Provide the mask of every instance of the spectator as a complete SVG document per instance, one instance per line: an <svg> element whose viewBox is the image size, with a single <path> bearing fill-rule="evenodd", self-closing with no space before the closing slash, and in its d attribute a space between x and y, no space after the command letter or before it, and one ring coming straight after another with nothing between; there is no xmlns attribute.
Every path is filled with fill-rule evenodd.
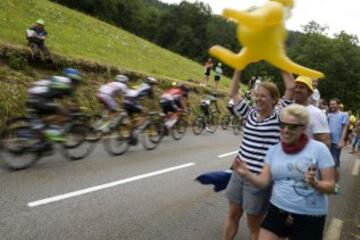
<svg viewBox="0 0 360 240"><path fill-rule="evenodd" d="M281 142L271 147L268 151L265 157L265 163L260 174L255 174L251 172L250 165L239 159L234 163L234 169L242 176L255 185L261 188L267 188L272 181L273 185L269 209L261 225L259 239L263 240L300 239L322 240L322 238L326 215L328 210L328 200L326 194L332 193L334 186L334 162L328 149L323 143L309 139L306 133L306 126L309 122L309 113L305 107L297 104L293 104L283 109L280 116L281 138Z"/></svg>
<svg viewBox="0 0 360 240"><path fill-rule="evenodd" d="M260 84L257 89L255 96L255 107L252 109L239 93L240 77L240 72L235 70L232 82L230 97L235 101L234 110L237 115L245 119L244 133L238 155L237 157L248 164L250 171L256 173L260 173L264 162L264 157L269 147L279 142L280 131L278 113L280 113L274 109L278 102L279 94L278 88L273 83L265 82ZM233 172L226 190L226 196L229 201L229 212L224 225L224 240L234 239L237 233L241 216L245 212L247 216L248 227L250 231L252 240L257 240L260 227L260 223L267 209L271 188L260 189L241 177L238 173ZM286 99L292 99L291 91L288 91L293 87L294 81L293 76L287 73L283 73L283 77L286 87L285 98L281 100L281 107L292 102Z"/></svg>
<svg viewBox="0 0 360 240"><path fill-rule="evenodd" d="M330 150L335 162L335 180L338 184L339 179L339 175L340 159L341 149L345 146L346 136L348 124L348 120L347 113L341 112L339 108L340 103L339 99L334 98L330 100L330 111L327 116L329 124L331 137L331 145ZM336 193L339 189L339 186L337 183L335 191Z"/></svg>
<svg viewBox="0 0 360 240"><path fill-rule="evenodd" d="M328 107L326 101L324 99L320 99L319 103L319 107L318 108L326 115L328 111Z"/></svg>
<svg viewBox="0 0 360 240"><path fill-rule="evenodd" d="M319 107L320 98L321 98L319 90L317 89L318 85L318 79L313 79L313 89L314 89L313 93L310 98L310 104L314 105L315 107Z"/></svg>
<svg viewBox="0 0 360 240"><path fill-rule="evenodd" d="M213 63L211 58L209 58L205 64L204 69L204 81L203 86L207 86L210 76L211 70L213 66Z"/></svg>
<svg viewBox="0 0 360 240"><path fill-rule="evenodd" d="M260 77L258 77L255 81L254 87L255 91L256 91L259 86L262 82L262 78Z"/></svg>
<svg viewBox="0 0 360 240"><path fill-rule="evenodd" d="M357 120L357 121L354 128L354 135L352 145L352 151L349 153L355 153L360 150L360 120ZM358 148L357 149L357 150L354 149Z"/></svg>
<svg viewBox="0 0 360 240"><path fill-rule="evenodd" d="M45 41L47 38L48 34L44 27L45 23L43 19L38 19L35 25L27 29L26 31L28 43L32 51L33 56L33 60L37 62L41 60L41 52L43 53L46 61L51 62L52 62L52 58L50 52L45 43Z"/></svg>
<svg viewBox="0 0 360 240"><path fill-rule="evenodd" d="M215 74L214 78L215 84L215 91L217 90L218 84L221 78L222 73L223 75L222 67L221 69L222 64L219 62L216 67L215 70Z"/></svg>
<svg viewBox="0 0 360 240"><path fill-rule="evenodd" d="M347 131L346 142L346 146L349 142L349 144L352 144L353 140L353 132L355 125L357 121L357 118L353 114L351 110L349 110L348 113L349 118L349 122Z"/></svg>
<svg viewBox="0 0 360 240"><path fill-rule="evenodd" d="M315 107L309 103L309 99L313 92L313 88L312 79L308 77L303 76L299 76L295 81L294 98L295 102L306 107L309 112L310 116L310 121L307 127L307 132L309 137L322 142L330 147L331 143L330 138L330 133L328 123L326 117L320 109Z"/></svg>

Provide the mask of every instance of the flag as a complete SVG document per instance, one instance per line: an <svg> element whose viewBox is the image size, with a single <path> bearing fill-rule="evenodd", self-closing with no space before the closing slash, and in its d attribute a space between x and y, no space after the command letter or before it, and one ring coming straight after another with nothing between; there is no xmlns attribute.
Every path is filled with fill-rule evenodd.
<svg viewBox="0 0 360 240"><path fill-rule="evenodd" d="M232 172L231 170L226 170L222 171L218 171L208 172L201 175L196 178L195 180L205 185L212 184L214 185L214 191L217 192L224 190L227 186L229 182Z"/></svg>

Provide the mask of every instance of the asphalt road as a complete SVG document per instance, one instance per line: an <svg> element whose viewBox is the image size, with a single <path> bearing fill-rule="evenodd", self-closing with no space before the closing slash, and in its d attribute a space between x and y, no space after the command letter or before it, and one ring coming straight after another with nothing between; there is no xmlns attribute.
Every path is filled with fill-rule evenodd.
<svg viewBox="0 0 360 240"><path fill-rule="evenodd" d="M206 171L227 169L232 162L234 155L220 158L219 155L236 151L239 145L241 137L219 129L215 134L204 133L196 137L190 132L179 142L166 137L155 151L144 151L141 145L133 148L123 156L113 157L104 152L102 144L98 144L93 153L86 159L73 162L67 161L59 155L42 159L30 169L14 172L0 169L0 239L112 239L195 239L217 240L222 238L223 221L227 211L227 202L222 193L214 193L210 186L203 186L194 181L195 177ZM360 232L358 226L360 222L360 190L359 177L352 175L354 165L357 159L345 149L342 164L341 195L331 196L330 210L327 220L327 227L335 218L342 223L341 239L354 239ZM237 239L249 239L245 221L242 220L240 232Z"/></svg>

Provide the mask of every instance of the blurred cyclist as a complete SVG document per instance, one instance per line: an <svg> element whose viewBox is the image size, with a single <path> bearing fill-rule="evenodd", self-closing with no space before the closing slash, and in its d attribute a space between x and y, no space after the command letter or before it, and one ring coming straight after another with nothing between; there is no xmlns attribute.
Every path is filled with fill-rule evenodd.
<svg viewBox="0 0 360 240"><path fill-rule="evenodd" d="M165 124L169 129L175 124L178 119L179 115L186 110L186 106L188 106L187 97L188 99L189 88L183 84L180 84L180 85L172 87L163 93L160 98L160 105L165 115L166 113L166 117L168 120Z"/></svg>
<svg viewBox="0 0 360 240"><path fill-rule="evenodd" d="M158 84L158 80L153 77L146 77L144 81L139 88L135 89L128 89L124 97L123 107L130 118L133 130L140 126L145 122L146 116L145 108L140 102L141 99L148 97L152 99L154 98L153 87ZM137 144L137 139L133 132L133 134L130 138L129 142L132 146ZM140 116L134 119L134 115L138 115Z"/></svg>
<svg viewBox="0 0 360 240"><path fill-rule="evenodd" d="M217 104L217 94L215 93L211 94L213 95L208 95L203 99L201 100L200 104L200 108L201 110L207 118L208 120L210 115L211 106L214 106L215 108L214 110L219 113L220 113L220 111ZM208 124L206 122L205 130L208 132L213 132L208 128Z"/></svg>
<svg viewBox="0 0 360 240"><path fill-rule="evenodd" d="M109 129L108 127L114 117L115 116L118 109L118 105L116 100L115 97L120 94L126 95L124 94L126 94L128 90L128 86L129 78L125 75L115 75L115 80L100 86L99 90L98 91L97 97L100 103L102 103L105 108L108 112L108 120L104 125L100 127L103 131L108 131Z"/></svg>
<svg viewBox="0 0 360 240"><path fill-rule="evenodd" d="M29 108L35 111L36 115L40 117L39 121L35 124L34 128L42 129L46 126L45 134L47 138L53 141L64 141L62 126L66 119L66 115L71 107L72 108L77 105L73 98L77 86L82 80L80 73L77 69L69 68L64 68L64 76L53 76L48 79L36 81L28 90L28 94L29 94L27 103ZM71 103L64 106L62 106L54 100L65 98L69 97Z"/></svg>

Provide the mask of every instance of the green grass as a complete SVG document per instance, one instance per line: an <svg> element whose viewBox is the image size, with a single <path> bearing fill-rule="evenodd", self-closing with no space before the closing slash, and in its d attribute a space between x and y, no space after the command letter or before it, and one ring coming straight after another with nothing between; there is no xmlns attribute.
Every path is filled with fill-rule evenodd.
<svg viewBox="0 0 360 240"><path fill-rule="evenodd" d="M186 80L191 79L196 82L201 82L203 75L203 66L195 62L164 49L125 31L84 14L69 9L57 4L44 0L0 0L0 41L18 45L26 45L25 34L25 30L35 22L39 18L45 19L46 25L46 29L50 35L46 43L52 52L71 57L88 59L103 64L115 66L125 70L135 71L147 74L174 79ZM220 89L228 89L230 79L223 78L220 82Z"/></svg>

